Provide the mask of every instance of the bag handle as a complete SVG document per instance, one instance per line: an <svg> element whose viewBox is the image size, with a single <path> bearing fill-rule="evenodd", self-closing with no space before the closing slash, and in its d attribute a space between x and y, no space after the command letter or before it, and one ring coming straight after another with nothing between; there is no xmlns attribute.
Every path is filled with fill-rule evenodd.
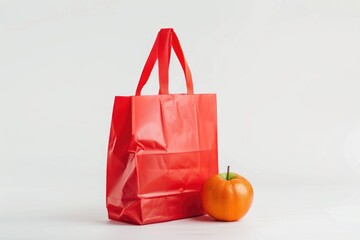
<svg viewBox="0 0 360 240"><path fill-rule="evenodd" d="M171 27L166 29L161 29L158 34L144 67L135 93L136 96L141 95L141 91L144 86L147 82L155 63L158 59L159 75L159 94L169 94L168 87L168 74L169 70L170 58L171 47L173 48L180 63L184 73L186 81L187 90L187 94L194 94L193 85L191 72L187 63L184 56L180 43L177 36Z"/></svg>

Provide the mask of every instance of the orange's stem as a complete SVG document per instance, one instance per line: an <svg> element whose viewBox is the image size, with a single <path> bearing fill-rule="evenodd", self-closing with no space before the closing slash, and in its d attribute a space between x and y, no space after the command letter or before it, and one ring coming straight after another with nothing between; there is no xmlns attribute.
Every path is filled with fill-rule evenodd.
<svg viewBox="0 0 360 240"><path fill-rule="evenodd" d="M227 171L226 180L229 180L229 174L230 166L227 166Z"/></svg>

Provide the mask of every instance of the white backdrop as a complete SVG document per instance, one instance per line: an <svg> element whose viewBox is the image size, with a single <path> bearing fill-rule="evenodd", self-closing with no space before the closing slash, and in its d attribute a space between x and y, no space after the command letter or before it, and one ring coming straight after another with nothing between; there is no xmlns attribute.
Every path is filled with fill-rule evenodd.
<svg viewBox="0 0 360 240"><path fill-rule="evenodd" d="M55 1L36 0L30 1L0 0L0 239L24 239L23 233L31 239L47 239L51 237L110 239L126 235L127 239L145 236L150 237L154 228L160 231L162 226L177 232L182 239L184 232L190 236L217 238L216 234L201 225L186 233L193 226L185 220L146 227L141 231L107 222L105 206L105 177L107 142L114 95L133 95L144 63L160 27L173 27L179 36L185 54L193 74L195 93L214 92L218 94L219 147L219 164L222 172L229 164L234 171L246 176L254 185L256 201L247 218L234 225L221 225L219 232L224 236L234 230L228 226L242 227L242 232L237 234L245 239L286 236L297 231L285 224L292 218L299 227L310 223L305 219L315 219L315 224L295 236L326 236L326 229L334 229L330 236L360 236L356 227L360 219L360 96L360 2L355 0L335 1L322 0L182 1L62 0ZM178 63L173 59L171 73L171 88L174 93L185 91L185 83ZM158 91L156 71L145 88L146 94L154 94ZM282 229L290 229L288 235L281 234ZM318 206L325 207L314 217Z"/></svg>

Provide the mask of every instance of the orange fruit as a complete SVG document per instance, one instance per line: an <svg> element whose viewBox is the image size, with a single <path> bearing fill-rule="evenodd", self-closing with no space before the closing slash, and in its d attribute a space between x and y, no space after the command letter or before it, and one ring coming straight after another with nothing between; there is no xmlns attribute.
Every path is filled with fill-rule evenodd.
<svg viewBox="0 0 360 240"><path fill-rule="evenodd" d="M244 216L248 211L251 206L253 199L253 190L252 186L249 181L245 178L237 174L228 171L228 173L223 173L215 175L209 178L205 183L202 189L201 196L202 206L205 212L212 217L217 220L224 221L234 221L238 220Z"/></svg>

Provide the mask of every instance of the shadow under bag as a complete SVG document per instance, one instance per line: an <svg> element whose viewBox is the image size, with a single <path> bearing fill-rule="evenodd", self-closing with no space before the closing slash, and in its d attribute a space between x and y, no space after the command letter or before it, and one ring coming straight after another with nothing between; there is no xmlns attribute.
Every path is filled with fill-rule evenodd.
<svg viewBox="0 0 360 240"><path fill-rule="evenodd" d="M106 203L109 219L136 224L146 224L166 221L201 215L203 214L200 198L200 192L203 184L211 176L218 173L216 94L194 94L191 73L184 56L178 39L173 29L161 29L157 36L156 40L145 65L136 90L135 96L115 96L108 148L106 190ZM169 94L168 87L168 75L171 49L175 52L185 75L187 90L187 94ZM156 61L158 61L159 73L159 95L141 95L141 91L148 79Z"/></svg>

